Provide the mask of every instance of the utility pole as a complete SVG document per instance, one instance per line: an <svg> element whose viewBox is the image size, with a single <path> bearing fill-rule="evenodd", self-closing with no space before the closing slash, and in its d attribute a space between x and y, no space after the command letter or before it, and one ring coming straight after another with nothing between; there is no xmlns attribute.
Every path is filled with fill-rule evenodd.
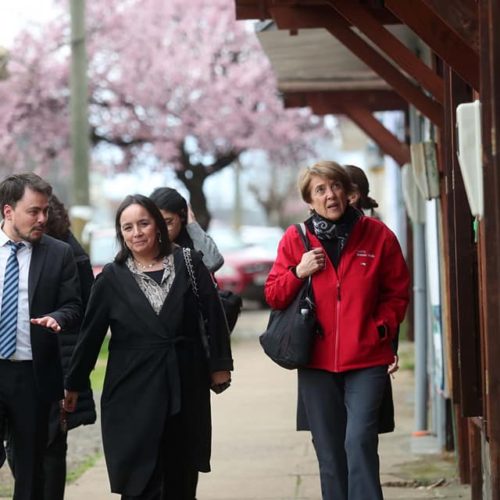
<svg viewBox="0 0 500 500"><path fill-rule="evenodd" d="M242 167L239 157L233 162L234 170L235 194L234 201L233 224L235 231L239 232L241 228L242 222L242 215L241 192L241 171Z"/></svg>
<svg viewBox="0 0 500 500"><path fill-rule="evenodd" d="M8 78L8 67L7 69L9 58L9 53L7 49L1 46L0 47L0 80L4 80Z"/></svg>
<svg viewBox="0 0 500 500"><path fill-rule="evenodd" d="M89 175L88 171L90 142L89 137L88 108L87 61L86 50L85 17L85 0L70 0L71 30L71 67L70 90L71 120L71 141L73 172L73 189L71 214L74 232L79 238L85 223L90 219L89 194Z"/></svg>

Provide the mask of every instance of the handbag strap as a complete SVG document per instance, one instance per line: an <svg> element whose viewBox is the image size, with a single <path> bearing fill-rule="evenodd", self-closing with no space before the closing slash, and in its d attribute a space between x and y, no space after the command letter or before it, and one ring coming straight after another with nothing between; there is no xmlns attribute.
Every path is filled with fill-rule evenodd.
<svg viewBox="0 0 500 500"><path fill-rule="evenodd" d="M303 223L299 223L301 224L294 224L304 245L304 248L308 251L311 249L309 241L306 234L305 224Z"/></svg>
<svg viewBox="0 0 500 500"><path fill-rule="evenodd" d="M308 238L307 239L305 224L301 223L299 224L294 224L301 239L303 243L306 252L312 249ZM315 303L313 299L312 286L312 275L309 275L307 279L306 290L307 292L305 298L306 301L309 305L311 309L315 310Z"/></svg>
<svg viewBox="0 0 500 500"><path fill-rule="evenodd" d="M191 250L186 247L182 247L182 250L184 259L188 273L192 288L194 294L199 304L200 297L199 296L199 290L194 270L194 268L191 256Z"/></svg>
<svg viewBox="0 0 500 500"><path fill-rule="evenodd" d="M200 321L200 332L202 344L206 355L209 360L210 356L210 350L207 332L207 319L205 318L201 304L198 284L195 273L191 253L191 249L182 246L182 251L192 290L197 302Z"/></svg>

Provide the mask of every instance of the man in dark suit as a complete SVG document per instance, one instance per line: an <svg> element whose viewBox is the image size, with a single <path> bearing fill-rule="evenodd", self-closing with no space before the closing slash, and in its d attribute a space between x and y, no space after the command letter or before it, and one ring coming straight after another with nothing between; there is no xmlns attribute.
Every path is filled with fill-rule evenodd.
<svg viewBox="0 0 500 500"><path fill-rule="evenodd" d="M52 192L51 186L34 173L28 173L9 176L0 183L0 208L3 218L0 233L0 292L2 296L0 316L0 436L4 435L1 425L7 424L13 443L14 455L15 487L13 500L38 500L42 498L41 479L42 459L46 444L50 403L63 399L63 380L57 332L78 325L82 315L79 285L74 257L68 245L44 234L49 208L49 198Z"/></svg>

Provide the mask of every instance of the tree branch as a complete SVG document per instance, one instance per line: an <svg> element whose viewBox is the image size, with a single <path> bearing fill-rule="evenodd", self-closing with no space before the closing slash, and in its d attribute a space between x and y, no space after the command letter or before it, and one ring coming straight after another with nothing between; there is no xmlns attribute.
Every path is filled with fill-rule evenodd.
<svg viewBox="0 0 500 500"><path fill-rule="evenodd" d="M91 127L90 138L93 145L103 142L114 145L120 147L126 148L138 145L142 145L150 142L154 142L154 139L141 137L136 137L128 139L121 137L109 137L98 133L95 127Z"/></svg>

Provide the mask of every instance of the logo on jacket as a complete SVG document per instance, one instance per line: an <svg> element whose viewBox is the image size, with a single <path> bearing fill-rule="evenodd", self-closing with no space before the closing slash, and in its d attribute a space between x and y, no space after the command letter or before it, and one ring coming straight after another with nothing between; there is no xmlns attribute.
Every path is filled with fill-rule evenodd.
<svg viewBox="0 0 500 500"><path fill-rule="evenodd" d="M356 251L356 257L362 257L374 259L375 257L376 256L372 253L367 252L369 251L364 250L360 250Z"/></svg>

